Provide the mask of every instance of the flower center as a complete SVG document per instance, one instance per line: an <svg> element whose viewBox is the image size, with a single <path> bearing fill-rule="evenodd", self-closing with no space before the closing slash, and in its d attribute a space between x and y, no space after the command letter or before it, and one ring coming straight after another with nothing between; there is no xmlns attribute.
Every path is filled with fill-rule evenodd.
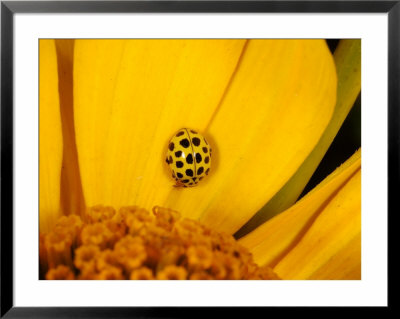
<svg viewBox="0 0 400 319"><path fill-rule="evenodd" d="M178 212L160 207L154 207L152 213L135 206L124 207L117 211L109 207L98 206L88 209L82 218L76 215L64 216L60 218L51 232L47 234L40 234L40 265L41 279L156 279L169 280L192 279L196 280L207 279L279 279L269 267L260 267L254 263L252 256L246 249L238 244L232 236L211 229L196 221L180 217Z"/></svg>

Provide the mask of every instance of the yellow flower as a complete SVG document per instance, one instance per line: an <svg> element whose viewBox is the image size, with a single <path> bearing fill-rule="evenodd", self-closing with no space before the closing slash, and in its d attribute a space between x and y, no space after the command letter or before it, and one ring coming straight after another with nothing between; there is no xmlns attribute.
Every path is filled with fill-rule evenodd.
<svg viewBox="0 0 400 319"><path fill-rule="evenodd" d="M360 150L300 201L296 201L334 138L360 91L360 42L356 40L341 41L333 58L324 40L40 40L40 264L47 278L111 279L277 279L276 275L283 279L361 279ZM214 151L210 174L195 187L185 188L176 187L164 159L169 139L182 127L194 128L205 136ZM66 270L59 265L71 267L72 272Z"/></svg>

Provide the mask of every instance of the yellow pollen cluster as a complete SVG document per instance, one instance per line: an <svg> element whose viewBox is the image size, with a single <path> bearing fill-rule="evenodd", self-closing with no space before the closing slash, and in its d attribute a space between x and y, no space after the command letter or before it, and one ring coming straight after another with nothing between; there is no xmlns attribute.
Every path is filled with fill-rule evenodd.
<svg viewBox="0 0 400 319"><path fill-rule="evenodd" d="M80 217L76 215L64 216L59 219L52 231L46 234L40 234L39 258L40 262L40 278L49 280L58 279L107 280L111 279L118 280L128 279L137 280L183 280L187 279L198 280L212 279L216 280L263 279L279 279L269 267L260 267L255 264L250 253L236 242L232 236L217 232L195 221L182 218L176 211L154 206L152 213L136 206L124 207L117 211L110 207L96 206L87 210L84 216Z"/></svg>

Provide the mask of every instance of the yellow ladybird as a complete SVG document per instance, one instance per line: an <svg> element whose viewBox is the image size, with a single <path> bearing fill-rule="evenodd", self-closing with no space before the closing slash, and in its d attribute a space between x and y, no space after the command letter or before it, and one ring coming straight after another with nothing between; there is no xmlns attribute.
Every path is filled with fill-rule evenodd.
<svg viewBox="0 0 400 319"><path fill-rule="evenodd" d="M194 130L186 128L182 128L171 139L168 146L166 161L171 169L172 175L176 182L176 186L184 186L182 187L195 186L205 176L209 174L211 163L211 147L203 136Z"/></svg>

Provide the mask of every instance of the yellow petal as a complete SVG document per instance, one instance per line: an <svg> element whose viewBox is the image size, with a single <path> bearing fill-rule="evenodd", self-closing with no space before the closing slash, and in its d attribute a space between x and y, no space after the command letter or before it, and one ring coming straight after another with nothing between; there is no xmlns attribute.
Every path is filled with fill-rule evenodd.
<svg viewBox="0 0 400 319"><path fill-rule="evenodd" d="M350 188L357 200L351 201L344 198L340 192L346 193L349 188L348 184L350 179L354 180L361 167L361 150L359 150L347 161L330 175L314 189L293 206L260 226L238 241L253 253L255 261L261 265L266 265L275 266L291 251L298 245L310 228L322 224L316 220L326 214L331 218L326 225L321 225L322 228L314 230L322 236L329 236L327 227L333 227L336 222L347 223L347 217L340 221L339 213L335 212L334 202L342 206L341 213L345 213L342 209L357 202L360 198L360 185L356 184L354 189ZM361 212L353 211L350 213L356 216ZM360 232L360 225L355 225ZM343 204L337 201L343 199ZM342 191L345 187L347 191ZM302 262L308 262L308 259Z"/></svg>
<svg viewBox="0 0 400 319"><path fill-rule="evenodd" d="M267 40L252 40L247 42L240 40L147 40L125 41L121 40L78 40L76 44L74 67L74 100L77 146L85 199L88 206L100 203L117 207L134 204L148 208L157 204L178 210L185 216L201 219L210 225L230 233L234 232L273 196L298 168L317 143L332 114L336 93L336 79L333 61L324 41L314 40L299 41ZM210 176L197 187L189 189L172 188L173 181L164 160L168 139L181 127L189 127L201 131L211 143L213 150L213 168Z"/></svg>
<svg viewBox="0 0 400 319"><path fill-rule="evenodd" d="M74 78L74 109L78 155L85 201L89 207L100 203L117 207L135 204L149 209L154 205L162 205L170 193L174 191L172 179L165 162L165 157L168 141L173 134L182 127L189 127L202 131L207 125L227 86L236 67L246 41L242 40L77 40L75 45Z"/></svg>
<svg viewBox="0 0 400 319"><path fill-rule="evenodd" d="M336 77L333 59L324 41L316 40L250 40L234 78L224 99L211 122L207 133L214 147L215 153L214 161L216 165L207 185L195 195L202 199L193 204L193 199L185 196L179 199L186 202L183 206L189 211L196 209L201 213L200 218L207 224L230 233L234 233L274 196L299 168L318 142L331 117L335 103L336 93Z"/></svg>
<svg viewBox="0 0 400 319"><path fill-rule="evenodd" d="M334 255L323 265L311 275L310 275L308 279L325 280L361 280L361 233L358 233L352 240Z"/></svg>
<svg viewBox="0 0 400 319"><path fill-rule="evenodd" d="M54 40L40 40L39 45L39 90L39 122L39 185L39 194L40 232L47 232L56 220L60 212L60 179L62 160L62 145L63 147L62 137L60 111L58 89L58 78L56 50Z"/></svg>
<svg viewBox="0 0 400 319"><path fill-rule="evenodd" d="M338 80L337 101L332 118L316 146L294 175L285 185L257 214L240 233L244 234L249 232L263 222L278 214L292 205L297 199L322 159L332 142L352 107L361 90L361 41L356 39L340 40L334 54Z"/></svg>
<svg viewBox="0 0 400 319"><path fill-rule="evenodd" d="M322 267L329 263L331 258L345 250L347 245L361 232L361 170L359 169L327 204L321 213L297 245L274 267L274 271L282 278L287 279L308 279ZM358 266L361 255L358 253L355 257Z"/></svg>

